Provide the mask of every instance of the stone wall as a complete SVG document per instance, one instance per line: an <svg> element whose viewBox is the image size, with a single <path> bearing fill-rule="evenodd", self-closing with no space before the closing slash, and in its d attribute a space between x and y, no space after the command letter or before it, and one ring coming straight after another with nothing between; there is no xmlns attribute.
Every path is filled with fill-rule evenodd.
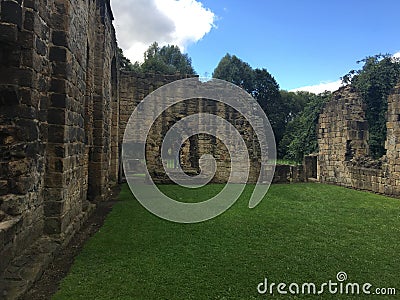
<svg viewBox="0 0 400 300"><path fill-rule="evenodd" d="M2 42L0 46L0 57L1 63L0 78L1 82L0 91L0 147L1 151L0 168L0 272L4 269L14 254L18 254L34 240L38 238L42 233L44 225L44 208L43 201L45 181L44 176L45 172L47 129L47 114L40 109L47 109L48 89L50 84L51 66L47 45L50 39L49 27L50 17L42 6L38 7L35 1L27 1L24 8L17 1L0 1L1 18L0 25L0 35Z"/></svg>
<svg viewBox="0 0 400 300"><path fill-rule="evenodd" d="M142 99L162 85L191 76L181 75L137 74L118 71L117 46L109 0L0 0L0 297L13 299L22 293L41 273L46 264L50 262L60 248L65 246L93 209L96 201L107 199L111 188L117 181L120 173L119 152L128 118ZM260 148L250 124L234 109L226 105L207 99L190 99L167 109L153 124L147 143L147 155L151 172L155 177L162 168L160 157L161 140L172 125L183 117L201 112L216 114L234 125L244 138L251 160L249 182L255 182L261 171ZM226 182L230 172L230 156L222 141L204 133L188 139L181 151L181 162L185 171L195 173L199 171L199 159L205 152L216 157L218 170L213 182ZM281 173L283 181L303 180L301 168L284 169ZM141 114L144 122L153 111ZM228 128L217 128L226 133ZM235 176L241 177L241 169ZM260 120L254 121L261 127Z"/></svg>
<svg viewBox="0 0 400 300"><path fill-rule="evenodd" d="M55 241L59 244L66 243L86 217L93 206L90 201L103 199L107 194L111 183L117 181L118 167L118 80L115 33L112 24L113 17L108 0L88 0L83 2L79 0L26 0L22 1L0 0L0 202L0 275L6 281L10 268L15 270L12 259L22 254L37 242L47 240ZM15 286L30 278L14 276ZM1 295L11 295L11 291L0 290ZM12 289L13 285L7 282L6 289Z"/></svg>
<svg viewBox="0 0 400 300"><path fill-rule="evenodd" d="M121 71L120 75L119 86L120 111L119 118L119 131L118 140L121 145L125 129L129 118L139 103L148 95L160 87L169 83L179 80L192 77L193 75L183 75L178 73L174 75L167 75L150 73L148 74L139 74L132 72ZM149 119L149 115L143 115L143 123L147 119ZM195 74L194 77L198 77Z"/></svg>
<svg viewBox="0 0 400 300"><path fill-rule="evenodd" d="M187 116L200 113L207 113L219 116L234 126L240 133L245 142L250 160L250 169L248 182L257 182L260 172L261 153L258 141L255 138L255 133L250 125L240 113L228 105L207 99L190 99L173 106L165 111L165 113L155 122L151 132L152 143L148 144L146 153L151 176L155 172L159 173L163 168L161 160L161 151L160 147L163 139L167 131L184 116ZM231 172L231 158L227 148L231 141L233 144L234 139L228 137L232 134L227 126L224 127L219 127L213 135L205 134L199 134L190 138L185 142L180 154L180 160L184 171L188 173L200 173L199 161L203 154L210 154L216 159L216 172L211 182L216 183L227 183ZM234 170L232 181L236 182L243 182L242 175L247 174L245 171L245 164L241 164L239 169ZM216 133L226 137L224 142L214 136ZM235 144L230 146L235 149ZM198 124L193 124L194 128ZM151 160L154 156L155 160Z"/></svg>
<svg viewBox="0 0 400 300"><path fill-rule="evenodd" d="M385 143L386 153L386 163L382 169L386 177L388 177L385 188L384 192L391 195L400 196L400 83L398 83L388 98L387 130L387 138Z"/></svg>
<svg viewBox="0 0 400 300"><path fill-rule="evenodd" d="M318 178L321 182L330 183L396 196L400 196L400 157L399 153L400 145L399 117L400 113L400 83L393 90L388 99L387 132L387 140L385 146L387 151L385 156L378 160L374 160L369 157L368 136L368 124L365 117L365 109L361 97L349 86L342 88L334 94L334 99L326 104L319 118L318 141L319 145L318 166Z"/></svg>
<svg viewBox="0 0 400 300"><path fill-rule="evenodd" d="M306 181L308 179L305 175L304 170L304 166L302 165L289 165L277 164L275 168L275 171L272 183L288 184L289 183L297 183Z"/></svg>
<svg viewBox="0 0 400 300"><path fill-rule="evenodd" d="M150 174L156 182L161 183L170 182L165 173L161 158L161 145L166 133L173 125L184 117L200 113L207 113L219 116L237 128L245 141L249 154L251 163L250 165L249 182L256 182L260 173L260 148L254 131L248 122L240 113L228 105L207 99L187 99L168 108L157 118L151 128L146 144L147 165ZM122 143L124 132L129 118L140 101L153 91L165 84L188 77L189 76L150 74L140 75L132 73L122 72L120 80L120 122L119 143ZM198 134L188 139L184 144L180 152L180 161L186 173L199 173L199 159L204 154L210 154L216 158L217 171L213 179L215 183L227 182L231 171L231 163L228 151L222 141L210 135L204 134ZM139 116L142 121L138 124L143 124L134 129L129 142L140 144L145 143L139 139L145 129L149 127L148 120L152 120L155 110L150 108L141 112ZM229 137L229 128L218 128L220 132ZM235 174L241 174L243 170L236 170ZM162 102L153 104L160 106ZM263 126L260 120L257 124ZM233 139L226 138L228 142ZM159 99L160 102L166 99Z"/></svg>

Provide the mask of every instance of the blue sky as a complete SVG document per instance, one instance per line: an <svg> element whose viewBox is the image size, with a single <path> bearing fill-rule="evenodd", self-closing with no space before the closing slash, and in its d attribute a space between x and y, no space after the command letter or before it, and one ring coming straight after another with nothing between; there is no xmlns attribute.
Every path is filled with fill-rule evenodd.
<svg viewBox="0 0 400 300"><path fill-rule="evenodd" d="M153 1L158 14L165 14L175 22L188 10L187 16L191 22L186 19L181 22L186 29L186 39L180 37L184 33L169 33L167 30L165 35L170 37L170 42L167 37L161 44L176 42L192 59L193 65L200 76L210 76L221 58L227 53L234 54L255 68L266 68L275 78L282 89L290 90L301 87L336 81L351 69L361 67L355 63L366 56L381 53L396 53L400 51L399 24L400 0L365 1L353 0L322 1L308 0L255 1L221 0L176 0L165 0L124 0L132 5L149 5ZM183 10L175 14L167 8L174 2L182 2ZM119 23L116 27L118 36L124 25ZM158 22L150 14L147 22ZM212 14L212 25L207 28L205 23L210 23L210 14ZM197 33L192 36L188 33L193 28ZM189 11L189 6L196 6L196 10ZM117 7L116 20L121 9ZM153 26L162 29L167 26ZM121 0L111 0L114 4ZM165 7L159 4L164 1ZM203 36L199 36L202 28Z"/></svg>

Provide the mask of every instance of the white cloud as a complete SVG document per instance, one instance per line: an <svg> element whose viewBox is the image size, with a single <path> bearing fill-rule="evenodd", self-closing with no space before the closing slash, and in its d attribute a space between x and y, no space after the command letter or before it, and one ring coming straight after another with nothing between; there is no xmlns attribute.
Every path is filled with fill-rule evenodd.
<svg viewBox="0 0 400 300"><path fill-rule="evenodd" d="M143 53L153 41L157 41L160 45L173 44L179 46L183 52L190 43L194 43L202 39L215 25L216 15L210 10L204 7L202 3L195 0L113 0L111 2L115 19L114 23L116 28L118 42L127 57L133 61L143 61Z"/></svg>
<svg viewBox="0 0 400 300"><path fill-rule="evenodd" d="M316 85L306 86L290 90L290 92L305 91L317 94L322 93L326 91L333 91L331 92L338 90L342 85L341 79L337 81L333 82L323 82L319 84Z"/></svg>

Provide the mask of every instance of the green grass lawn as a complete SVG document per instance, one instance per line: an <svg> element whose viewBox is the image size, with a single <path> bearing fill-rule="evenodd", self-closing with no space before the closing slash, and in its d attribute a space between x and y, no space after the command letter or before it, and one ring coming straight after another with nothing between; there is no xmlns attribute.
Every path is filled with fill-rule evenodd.
<svg viewBox="0 0 400 300"><path fill-rule="evenodd" d="M348 276L347 283L372 283L371 292L377 287L395 287L398 296L369 296L368 299L398 299L400 292L400 200L334 186L319 184L292 184L288 185L272 185L265 199L254 209L247 208L252 186L248 186L240 199L227 212L212 220L196 224L178 224L160 219L147 211L134 199L126 185L122 189L120 200L114 207L100 231L87 243L75 262L68 276L63 280L59 291L52 299L264 299L271 298L270 294L261 295L257 294L257 285L267 277L269 282L299 283L314 282L318 286L330 280L337 283L336 274L343 270ZM188 190L171 185L161 186L165 193L189 201L205 199L221 190L222 185L209 185L191 195ZM330 295L325 288L325 294L311 297L317 299L365 299L365 296ZM274 299L292 299L297 297L289 295L279 297L275 288ZM296 296L300 298L310 298L310 296Z"/></svg>

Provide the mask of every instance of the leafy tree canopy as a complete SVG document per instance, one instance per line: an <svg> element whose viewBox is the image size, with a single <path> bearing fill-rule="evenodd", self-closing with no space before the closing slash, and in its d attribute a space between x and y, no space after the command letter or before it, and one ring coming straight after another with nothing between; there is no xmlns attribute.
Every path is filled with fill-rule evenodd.
<svg viewBox="0 0 400 300"><path fill-rule="evenodd" d="M186 54L182 54L178 46L170 45L164 46L160 48L157 42L154 42L148 49L144 54L144 62L140 65L142 72L150 72L166 74L173 74L177 73L186 74L197 74L192 66L192 62L190 57Z"/></svg>
<svg viewBox="0 0 400 300"><path fill-rule="evenodd" d="M234 55L226 54L221 60L217 66L213 73L213 78L216 78L225 80L243 88L248 92L251 93L253 85L254 74L253 70L249 64L243 61Z"/></svg>
<svg viewBox="0 0 400 300"><path fill-rule="evenodd" d="M310 97L314 94L305 91L291 92L283 90L280 91L280 92L282 100L282 103L286 103L288 109L287 112L287 117L285 121L286 124L293 120L298 114L302 112L304 108L309 101Z"/></svg>
<svg viewBox="0 0 400 300"><path fill-rule="evenodd" d="M132 71L140 73L150 73L173 74L179 73L191 75L196 73L192 65L191 58L186 54L182 54L178 46L170 45L159 47L158 43L154 41L144 53L144 63L135 62L133 65L130 60L124 56L121 49L119 49L120 68L123 70Z"/></svg>
<svg viewBox="0 0 400 300"><path fill-rule="evenodd" d="M399 60L392 57L392 55L386 54L385 55L379 54L380 55L370 56L358 62L364 64L360 70L353 70L341 78L343 82L352 84L361 95L366 106L366 115L369 125L369 143L371 156L378 158L385 154L384 144L386 139L386 125L387 103L387 99L392 89L400 79L400 64Z"/></svg>
<svg viewBox="0 0 400 300"><path fill-rule="evenodd" d="M318 118L326 102L331 99L331 92L326 92L318 95L306 92L298 92L294 93L290 92L284 92L285 97L291 98L292 107L298 108L297 112L293 114L293 118L287 124L284 135L278 149L280 156L286 159L301 162L304 156L312 153L318 150L317 134ZM304 105L304 109L301 110L302 105Z"/></svg>
<svg viewBox="0 0 400 300"><path fill-rule="evenodd" d="M234 55L226 54L219 63L213 73L214 78L222 79L237 85L241 87L255 98L265 112L268 117L275 135L276 142L279 143L283 135L285 124L287 117L287 106L283 104L279 90L279 85L271 74L265 69L254 69L247 63L243 61Z"/></svg>

